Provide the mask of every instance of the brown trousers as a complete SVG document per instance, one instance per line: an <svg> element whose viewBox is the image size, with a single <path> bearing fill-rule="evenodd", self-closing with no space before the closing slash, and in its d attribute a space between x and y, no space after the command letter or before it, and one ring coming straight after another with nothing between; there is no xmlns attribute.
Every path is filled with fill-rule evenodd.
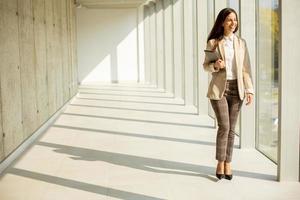
<svg viewBox="0 0 300 200"><path fill-rule="evenodd" d="M239 97L238 93L238 89L237 80L227 80L226 84L226 88L223 97L219 100L210 100L212 106L214 110L217 120L218 126L216 142L216 160L221 161L231 162L234 143L235 131L235 127L241 106L242 106L243 102Z"/></svg>

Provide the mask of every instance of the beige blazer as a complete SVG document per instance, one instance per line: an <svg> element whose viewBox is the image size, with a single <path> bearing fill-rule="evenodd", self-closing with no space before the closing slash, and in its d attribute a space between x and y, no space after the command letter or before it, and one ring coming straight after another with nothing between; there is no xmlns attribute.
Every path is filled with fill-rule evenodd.
<svg viewBox="0 0 300 200"><path fill-rule="evenodd" d="M240 99L243 100L246 92L249 93L254 93L253 85L251 75L251 69L249 56L247 46L245 40L235 35L233 43L234 43L234 50L235 56L234 56L236 63L237 68L237 72L238 90ZM226 81L226 69L216 70L214 68L214 63L210 63L206 56L203 65L204 69L212 74L212 78L208 88L207 97L213 100L220 100L224 94ZM220 42L219 40L218 48L216 48L223 60L225 60L224 43L224 38ZM214 46L215 39L213 39L208 41L206 49L212 50Z"/></svg>

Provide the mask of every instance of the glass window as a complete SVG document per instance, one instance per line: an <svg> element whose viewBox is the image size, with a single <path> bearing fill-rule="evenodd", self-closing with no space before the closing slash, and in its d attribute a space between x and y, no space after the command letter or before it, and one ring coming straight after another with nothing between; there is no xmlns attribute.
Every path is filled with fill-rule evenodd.
<svg viewBox="0 0 300 200"><path fill-rule="evenodd" d="M279 56L279 0L257 0L257 39L257 92L257 137L256 145L258 149L268 157L275 162L277 162L278 136L278 72L279 64L278 60Z"/></svg>

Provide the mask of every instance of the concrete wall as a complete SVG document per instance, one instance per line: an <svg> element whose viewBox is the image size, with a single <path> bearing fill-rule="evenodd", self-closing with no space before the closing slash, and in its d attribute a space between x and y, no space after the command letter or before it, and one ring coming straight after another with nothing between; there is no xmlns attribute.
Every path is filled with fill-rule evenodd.
<svg viewBox="0 0 300 200"><path fill-rule="evenodd" d="M76 58L75 9L72 0L0 0L0 95L0 162L6 157L31 135L71 98L77 91L77 71Z"/></svg>
<svg viewBox="0 0 300 200"><path fill-rule="evenodd" d="M78 44L78 77L80 82L85 83L109 81L115 82L124 81L138 81L138 35L137 31L138 25L138 13L137 9L88 9L84 7L77 9L77 22Z"/></svg>

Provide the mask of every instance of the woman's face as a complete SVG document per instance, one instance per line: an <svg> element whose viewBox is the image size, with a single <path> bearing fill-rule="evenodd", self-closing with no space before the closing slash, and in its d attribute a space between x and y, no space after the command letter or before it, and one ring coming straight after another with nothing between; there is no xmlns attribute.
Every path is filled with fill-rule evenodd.
<svg viewBox="0 0 300 200"><path fill-rule="evenodd" d="M224 33L227 34L233 33L237 26L237 21L235 13L234 14L233 12L229 14L226 18L223 24L224 29Z"/></svg>

